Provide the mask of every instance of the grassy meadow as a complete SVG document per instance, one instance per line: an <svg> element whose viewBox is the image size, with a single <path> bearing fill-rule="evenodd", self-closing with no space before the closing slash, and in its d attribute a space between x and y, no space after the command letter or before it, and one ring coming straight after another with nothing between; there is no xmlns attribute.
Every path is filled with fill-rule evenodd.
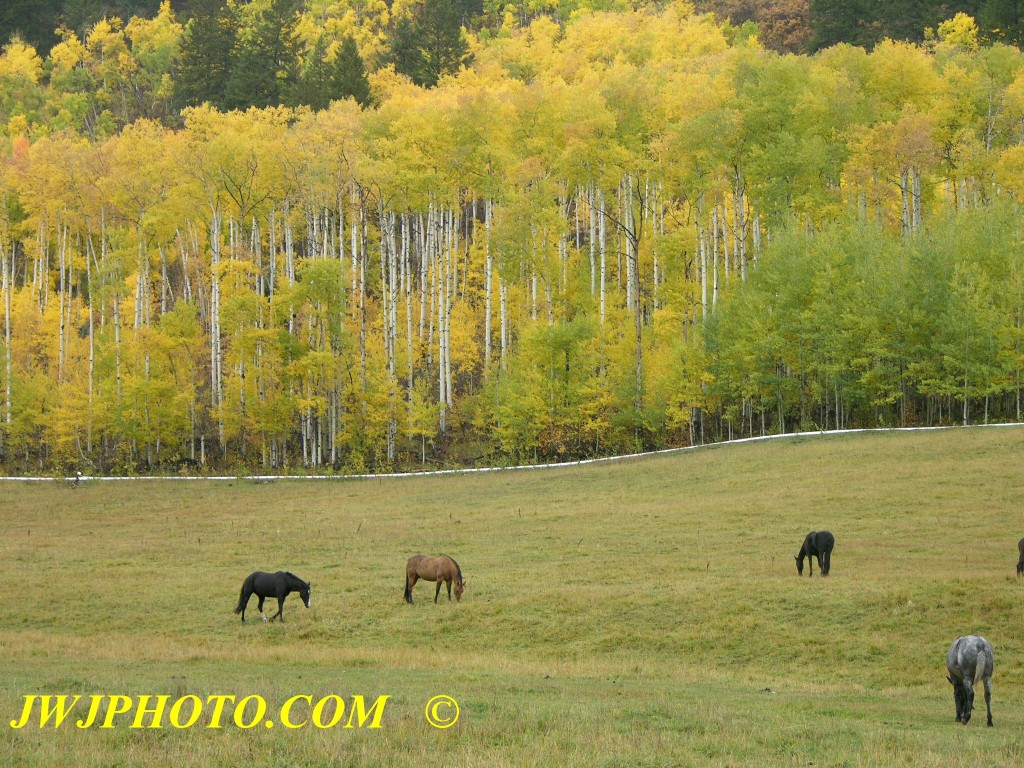
<svg viewBox="0 0 1024 768"><path fill-rule="evenodd" d="M0 764L26 766L690 766L1024 766L1024 579L1016 578L1017 540L1024 535L1024 428L820 436L739 444L579 467L400 479L252 482L0 483ZM28 694L263 695L272 709L295 694L390 696L380 729L205 728L144 730L10 727ZM992 730L985 727L983 696L968 727L955 724L952 691L945 679L944 654L956 635L985 634L995 647ZM310 610L293 594L285 603L285 625L260 623L254 597L244 626L233 612L244 576L255 570L290 570L313 583ZM404 563L415 552L452 554L469 582L462 603L433 603L433 584L417 584L412 607L403 602ZM837 536L830 578L797 578L793 559L806 532L821 527ZM437 693L455 697L462 713L454 727L437 731L426 722L423 705Z"/></svg>

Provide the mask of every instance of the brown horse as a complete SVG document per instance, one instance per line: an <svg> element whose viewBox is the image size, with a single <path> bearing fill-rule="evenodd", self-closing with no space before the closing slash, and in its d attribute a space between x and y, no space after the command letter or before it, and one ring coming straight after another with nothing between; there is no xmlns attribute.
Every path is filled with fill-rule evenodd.
<svg viewBox="0 0 1024 768"><path fill-rule="evenodd" d="M437 557L428 557L424 555L414 555L407 561L406 575L405 598L408 603L413 603L412 594L412 588L419 579L436 582L435 603L438 599L442 583L447 585L448 597L451 601L452 591L452 585L454 581L456 601L460 601L465 585L459 565L454 559L446 555L441 555Z"/></svg>
<svg viewBox="0 0 1024 768"><path fill-rule="evenodd" d="M1018 576L1024 575L1024 537L1019 542L1018 546L1019 548L1019 559L1017 565L1016 571Z"/></svg>

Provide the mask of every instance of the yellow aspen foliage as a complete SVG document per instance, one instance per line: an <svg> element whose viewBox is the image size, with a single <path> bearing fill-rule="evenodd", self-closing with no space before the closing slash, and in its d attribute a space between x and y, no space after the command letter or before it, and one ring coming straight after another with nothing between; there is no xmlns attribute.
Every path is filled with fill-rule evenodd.
<svg viewBox="0 0 1024 768"><path fill-rule="evenodd" d="M22 79L33 84L38 83L42 76L43 62L35 49L18 38L14 38L4 46L0 59L0 82L12 83Z"/></svg>

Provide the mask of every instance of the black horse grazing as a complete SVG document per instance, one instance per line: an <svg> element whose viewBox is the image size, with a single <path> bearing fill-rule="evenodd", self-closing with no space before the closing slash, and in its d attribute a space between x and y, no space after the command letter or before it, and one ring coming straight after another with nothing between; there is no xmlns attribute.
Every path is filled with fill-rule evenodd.
<svg viewBox="0 0 1024 768"><path fill-rule="evenodd" d="M1017 565L1016 571L1018 576L1024 575L1024 537L1019 542L1018 546L1019 550L1019 559Z"/></svg>
<svg viewBox="0 0 1024 768"><path fill-rule="evenodd" d="M983 637L971 635L958 637L953 643L947 654L948 681L953 685L956 708L956 721L967 724L971 718L974 699L974 687L983 681L987 713L987 724L990 728L993 724L991 709L991 678L993 670L993 649L989 642Z"/></svg>
<svg viewBox="0 0 1024 768"><path fill-rule="evenodd" d="M808 559L809 576L813 576L813 557L817 559L822 576L828 576L830 568L830 558L835 542L833 534L827 531L812 532L807 535L799 552L795 559L798 574L802 575L804 557Z"/></svg>
<svg viewBox="0 0 1024 768"><path fill-rule="evenodd" d="M235 610L235 614L242 613L241 621L245 623L245 610L251 596L255 593L258 598L258 606L264 623L268 620L263 610L264 600L268 597L276 597L279 605L279 610L270 620L280 617L283 624L283 606L285 598L290 592L298 591L307 609L310 603L310 584L302 580L290 572L279 571L275 573L256 571L246 578L242 586L239 602Z"/></svg>

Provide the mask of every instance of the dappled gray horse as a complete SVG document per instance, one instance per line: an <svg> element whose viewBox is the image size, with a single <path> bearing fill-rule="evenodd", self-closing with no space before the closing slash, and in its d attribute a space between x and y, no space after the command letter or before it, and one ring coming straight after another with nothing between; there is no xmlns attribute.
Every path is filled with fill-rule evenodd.
<svg viewBox="0 0 1024 768"><path fill-rule="evenodd" d="M983 637L971 635L958 637L953 643L947 654L948 681L953 685L957 713L956 720L964 724L968 723L971 717L974 698L974 687L983 681L987 713L987 725L992 727L991 698L991 678L993 670L993 649L989 642Z"/></svg>

